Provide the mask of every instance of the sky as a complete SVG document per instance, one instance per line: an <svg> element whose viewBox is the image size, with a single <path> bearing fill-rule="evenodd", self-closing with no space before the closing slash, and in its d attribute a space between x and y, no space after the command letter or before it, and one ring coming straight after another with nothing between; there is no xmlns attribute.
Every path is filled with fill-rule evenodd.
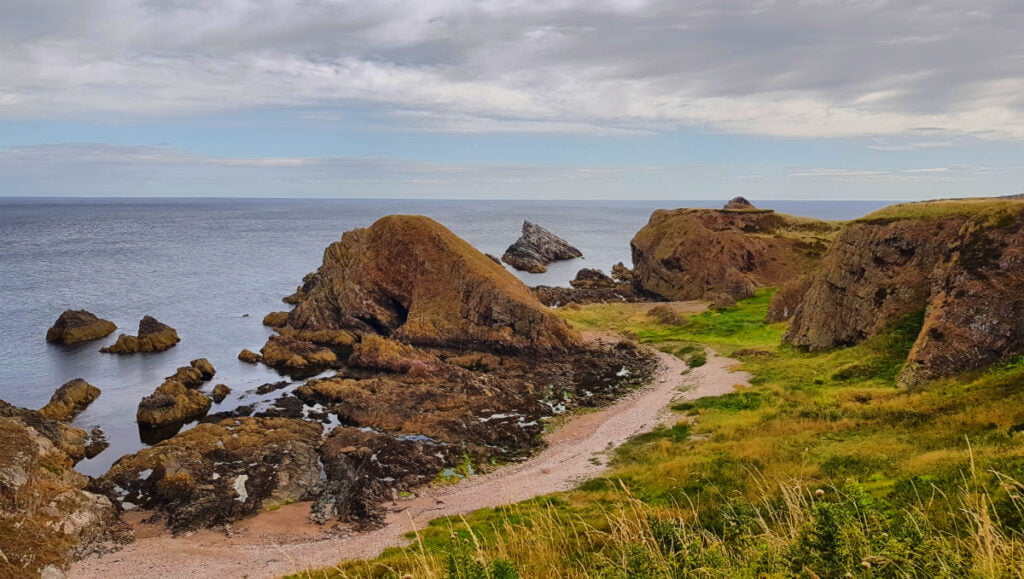
<svg viewBox="0 0 1024 579"><path fill-rule="evenodd" d="M580 199L723 199L738 195L764 199L919 199L1024 193L1024 3L1019 0L179 0L5 0L0 3L0 196L139 196Z"/></svg>

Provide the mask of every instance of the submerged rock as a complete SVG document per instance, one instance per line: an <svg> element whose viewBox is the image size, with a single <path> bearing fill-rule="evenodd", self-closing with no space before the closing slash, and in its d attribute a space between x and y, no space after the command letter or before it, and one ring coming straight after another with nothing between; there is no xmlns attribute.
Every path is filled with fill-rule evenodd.
<svg viewBox="0 0 1024 579"><path fill-rule="evenodd" d="M655 210L646 226L639 231L631 242L634 267L633 277L636 288L670 300L723 300L723 293L733 300L751 297L759 287L777 287L815 269L841 224L778 214L769 210L743 211L702 209Z"/></svg>
<svg viewBox="0 0 1024 579"><path fill-rule="evenodd" d="M941 201L895 205L846 225L823 260L796 312L783 340L813 350L852 345L868 339L903 317L923 314L924 324L896 382L907 387L977 368L1024 353L1024 201L1003 198Z"/></svg>
<svg viewBox="0 0 1024 579"><path fill-rule="evenodd" d="M501 259L516 269L533 273L542 273L546 271L546 266L553 261L565 260L582 257L582 253L563 239L555 235L544 228L529 221L524 221L520 238L507 249Z"/></svg>
<svg viewBox="0 0 1024 579"><path fill-rule="evenodd" d="M56 390L47 404L39 410L40 414L47 419L65 422L70 422L90 405L101 393L100 389L81 379L74 379L64 384Z"/></svg>
<svg viewBox="0 0 1024 579"><path fill-rule="evenodd" d="M367 228L350 231L325 251L323 264L307 285L307 295L290 314L289 325L292 331L353 330L360 333L376 334L417 346L496 349L508 351L559 351L579 345L579 336L566 323L542 306L521 281L438 223L423 216L387 216Z"/></svg>
<svg viewBox="0 0 1024 579"><path fill-rule="evenodd" d="M103 338L116 330L117 326L108 320L102 319L85 310L66 310L58 318L52 327L47 331L46 338L47 342L55 342L69 345Z"/></svg>
<svg viewBox="0 0 1024 579"><path fill-rule="evenodd" d="M180 340L175 329L158 321L154 318L148 315L140 320L137 337L123 334L119 336L115 344L101 349L100 352L120 354L130 354L144 352L160 352L175 346Z"/></svg>
<svg viewBox="0 0 1024 579"><path fill-rule="evenodd" d="M100 480L112 499L142 508L155 510L166 518L169 526L178 531L229 523L254 514L272 505L311 498L320 481L320 467L316 450L321 438L322 428L319 424L302 420L275 418L235 418L212 424L203 424L153 446L121 458Z"/></svg>

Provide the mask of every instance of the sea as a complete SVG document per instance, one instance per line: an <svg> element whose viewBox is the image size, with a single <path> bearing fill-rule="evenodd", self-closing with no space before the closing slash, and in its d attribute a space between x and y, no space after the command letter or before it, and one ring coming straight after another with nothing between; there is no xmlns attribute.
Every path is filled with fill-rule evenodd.
<svg viewBox="0 0 1024 579"><path fill-rule="evenodd" d="M81 428L102 427L112 446L96 457L78 464L78 471L95 476L104 473L117 458L144 447L134 420L137 404L178 367L198 357L209 358L218 372L206 388L226 383L234 392L212 412L276 398L281 392L258 396L255 387L284 379L265 367L241 363L235 358L243 347L257 352L271 332L260 323L265 313L289 309L280 299L294 291L304 275L320 266L324 248L350 229L365 227L387 214L420 214L432 217L484 252L500 256L519 235L523 220L531 220L569 241L585 254L581 259L552 264L544 275L511 271L529 285L566 285L583 266L607 271L618 261L630 265L630 240L657 208L720 207L723 201L507 201L139 198L36 198L0 197L0 399L28 408L41 408L60 384L79 377L102 389L102 394L73 424ZM176 328L182 342L162 353L123 356L99 353L99 348L112 343L120 332L135 334L139 320L147 314ZM69 347L46 343L45 332L65 309L84 309L116 323L119 330L105 339ZM757 205L785 213L834 220L855 219L890 203L882 201L754 201Z"/></svg>

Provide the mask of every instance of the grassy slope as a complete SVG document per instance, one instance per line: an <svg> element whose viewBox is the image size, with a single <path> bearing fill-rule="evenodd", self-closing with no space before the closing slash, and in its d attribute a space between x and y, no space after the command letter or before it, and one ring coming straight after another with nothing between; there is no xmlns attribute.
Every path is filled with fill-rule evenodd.
<svg viewBox="0 0 1024 579"><path fill-rule="evenodd" d="M701 313L684 326L660 325L635 304L585 306L562 313L579 328L610 328L633 333L641 340L689 357L698 343L737 357L755 377L747 391L679 406L680 425L635 439L617 452L608 477L584 483L578 490L502 508L480 511L462 520L438 520L422 534L420 546L388 552L376 561L351 563L331 572L340 576L491 577L591 576L614 577L708 576L896 577L901 576L1021 576L1024 565L1024 513L1016 480L1024 480L1024 446L1015 430L1024 430L1024 362L1013 363L936 384L920 392L897 391L892 382L921 324L921 315L909 316L881 336L855 347L808 354L780 345L785 324L763 324L770 291L727 310Z"/></svg>

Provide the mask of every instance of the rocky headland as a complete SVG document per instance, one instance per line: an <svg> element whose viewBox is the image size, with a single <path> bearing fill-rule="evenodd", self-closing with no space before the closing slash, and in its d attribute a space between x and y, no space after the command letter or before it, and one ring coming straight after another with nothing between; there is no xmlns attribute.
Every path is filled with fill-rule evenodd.
<svg viewBox="0 0 1024 579"><path fill-rule="evenodd" d="M158 321L154 318L147 315L140 319L137 336L121 334L112 346L102 348L100 352L119 354L126 354L160 352L175 346L180 340L175 329Z"/></svg>
<svg viewBox="0 0 1024 579"><path fill-rule="evenodd" d="M52 327L47 330L46 341L71 345L103 338L115 331L118 327L108 320L99 318L90 312L83 310L66 310L58 318Z"/></svg>
<svg viewBox="0 0 1024 579"><path fill-rule="evenodd" d="M521 235L513 244L508 247L500 259L517 270L533 273L544 273L547 269L547 265L554 261L567 260L582 257L582 252L561 238L544 228L529 221L524 221Z"/></svg>
<svg viewBox="0 0 1024 579"><path fill-rule="evenodd" d="M814 350L861 343L902 317L916 314L925 317L922 329L897 382L907 387L978 368L1024 352L1024 200L1004 198L1000 199L951 200L895 205L847 224L823 258L820 270L813 275L784 339L792 344Z"/></svg>
<svg viewBox="0 0 1024 579"><path fill-rule="evenodd" d="M638 232L631 242L633 262L633 281L638 289L668 300L708 300L723 304L753 296L758 287L778 287L814 270L840 227L838 223L778 214L772 210L756 208L745 199L733 199L724 209L692 209L658 210L653 213L647 225Z"/></svg>

